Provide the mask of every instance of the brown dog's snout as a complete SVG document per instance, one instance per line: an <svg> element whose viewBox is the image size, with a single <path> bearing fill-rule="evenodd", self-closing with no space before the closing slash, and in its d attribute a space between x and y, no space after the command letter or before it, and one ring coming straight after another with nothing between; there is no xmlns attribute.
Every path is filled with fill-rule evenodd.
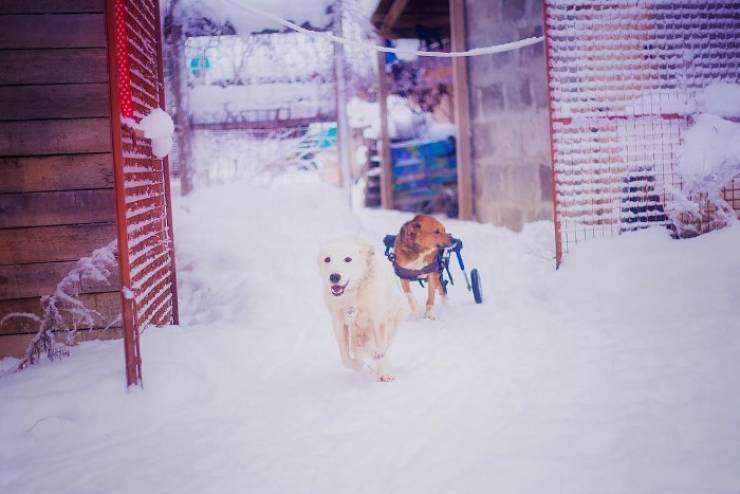
<svg viewBox="0 0 740 494"><path fill-rule="evenodd" d="M452 235L450 234L445 234L445 241L442 243L438 244L439 247L449 247L452 245L453 239Z"/></svg>
<svg viewBox="0 0 740 494"><path fill-rule="evenodd" d="M341 275L337 273L332 273L329 277L330 281L333 283L337 283L340 281L341 277Z"/></svg>

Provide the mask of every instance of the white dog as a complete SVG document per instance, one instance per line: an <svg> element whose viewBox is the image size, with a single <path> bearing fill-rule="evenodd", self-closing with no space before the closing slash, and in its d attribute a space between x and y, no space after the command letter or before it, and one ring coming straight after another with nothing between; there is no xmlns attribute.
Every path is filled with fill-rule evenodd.
<svg viewBox="0 0 740 494"><path fill-rule="evenodd" d="M372 358L375 362L375 373L379 383L394 380L385 370L385 356L400 321L406 314L407 309L397 280L389 263L381 255L377 255L371 242L357 236L348 236L329 241L321 247L318 259L326 305L330 313L342 363L346 368L360 369L366 359Z"/></svg>

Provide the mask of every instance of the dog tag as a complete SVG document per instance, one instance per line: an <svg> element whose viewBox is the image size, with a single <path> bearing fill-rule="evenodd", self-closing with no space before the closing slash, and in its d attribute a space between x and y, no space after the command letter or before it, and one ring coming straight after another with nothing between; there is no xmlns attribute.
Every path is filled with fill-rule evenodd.
<svg viewBox="0 0 740 494"><path fill-rule="evenodd" d="M344 312L345 322L349 324L353 324L355 321L357 317L357 309L354 307L349 307L344 310Z"/></svg>

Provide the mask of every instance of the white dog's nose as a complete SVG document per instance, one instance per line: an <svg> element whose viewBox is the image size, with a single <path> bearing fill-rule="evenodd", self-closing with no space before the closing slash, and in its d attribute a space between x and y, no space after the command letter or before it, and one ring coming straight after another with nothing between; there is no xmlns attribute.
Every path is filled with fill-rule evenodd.
<svg viewBox="0 0 740 494"><path fill-rule="evenodd" d="M332 273L329 277L330 281L333 283L337 283L340 281L341 277L342 276L336 273Z"/></svg>

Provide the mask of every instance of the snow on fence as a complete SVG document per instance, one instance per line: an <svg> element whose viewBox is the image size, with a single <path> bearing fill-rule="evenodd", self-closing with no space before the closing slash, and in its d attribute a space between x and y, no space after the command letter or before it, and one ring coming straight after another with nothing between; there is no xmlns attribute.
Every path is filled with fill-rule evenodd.
<svg viewBox="0 0 740 494"><path fill-rule="evenodd" d="M141 383L141 362L138 339L139 333L150 325L163 325L177 322L177 305L168 164L167 156L160 158L162 153L152 149L152 143L138 128L138 123L153 111L164 107L164 98L159 11L158 0L108 0L109 49L115 51L110 56L116 63L111 65L113 120L120 119L121 125L113 125L113 138L119 241L119 257L123 298L123 315L128 384Z"/></svg>
<svg viewBox="0 0 740 494"><path fill-rule="evenodd" d="M546 0L545 5L545 29L551 124L551 135L555 201L557 262L577 242L653 225L668 225L679 235L702 233L716 225L717 204L700 194L688 196L695 206L692 214L674 206L683 200L682 188L685 184L677 170L684 134L694 123L693 115L706 87L719 82L740 83L740 2L734 1L654 0ZM736 211L740 211L740 176L723 184L724 201Z"/></svg>

